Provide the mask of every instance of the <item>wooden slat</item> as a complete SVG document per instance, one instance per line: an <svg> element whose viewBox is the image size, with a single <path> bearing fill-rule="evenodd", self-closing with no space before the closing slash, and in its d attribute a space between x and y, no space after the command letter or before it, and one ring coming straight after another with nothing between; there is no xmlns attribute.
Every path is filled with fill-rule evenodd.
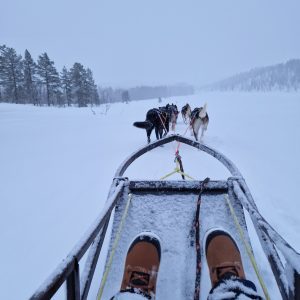
<svg viewBox="0 0 300 300"><path fill-rule="evenodd" d="M193 192L197 193L200 191L201 181L129 181L129 189L134 192L139 191L147 191L152 192L150 191L177 192ZM227 192L228 186L226 181L211 181L204 187L204 192Z"/></svg>

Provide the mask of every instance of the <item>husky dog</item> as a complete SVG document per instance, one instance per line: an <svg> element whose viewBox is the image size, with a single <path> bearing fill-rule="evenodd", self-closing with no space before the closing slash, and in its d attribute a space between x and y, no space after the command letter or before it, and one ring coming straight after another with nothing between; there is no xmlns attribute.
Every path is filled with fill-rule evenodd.
<svg viewBox="0 0 300 300"><path fill-rule="evenodd" d="M188 103L182 107L181 112L184 123L187 124L190 122L191 118L191 111L192 113L190 105Z"/></svg>
<svg viewBox="0 0 300 300"><path fill-rule="evenodd" d="M151 142L150 137L153 130L154 128L155 130L156 138L158 139L162 138L163 134L164 130L165 131L164 135L166 135L169 131L169 115L167 107L161 107L159 108L154 108L149 110L146 115L146 120L142 122L134 122L133 125L134 127L145 129L147 134L147 140L149 144Z"/></svg>
<svg viewBox="0 0 300 300"><path fill-rule="evenodd" d="M175 131L175 125L176 125L179 112L177 107L178 106L172 103L171 105L169 104L166 105L166 107L168 111L169 116L169 120L171 124L171 127L172 131Z"/></svg>
<svg viewBox="0 0 300 300"><path fill-rule="evenodd" d="M191 114L191 118L190 125L192 133L193 134L197 142L198 140L198 136L199 130L201 127L201 132L200 141L202 140L204 133L207 129L208 124L209 122L209 118L207 112L207 105L205 102L205 104L203 107L197 108L194 109Z"/></svg>

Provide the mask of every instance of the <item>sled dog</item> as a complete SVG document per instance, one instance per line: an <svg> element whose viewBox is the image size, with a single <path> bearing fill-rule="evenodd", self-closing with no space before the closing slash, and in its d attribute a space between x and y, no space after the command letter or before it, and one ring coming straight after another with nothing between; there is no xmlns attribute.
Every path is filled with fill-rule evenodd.
<svg viewBox="0 0 300 300"><path fill-rule="evenodd" d="M192 113L190 105L188 103L182 107L181 112L182 118L185 124L188 124L190 122L191 118L191 111Z"/></svg>
<svg viewBox="0 0 300 300"><path fill-rule="evenodd" d="M197 142L198 140L198 134L201 127L201 132L200 141L201 141L204 135L204 133L207 129L208 124L209 122L209 118L207 112L207 105L205 102L205 105L203 107L197 108L194 109L191 114L191 118L190 125L191 129L191 133L195 138Z"/></svg>
<svg viewBox="0 0 300 300"><path fill-rule="evenodd" d="M134 122L133 125L134 126L138 128L141 128L146 130L147 138L148 143L150 143L150 137L153 130L154 129L155 130L156 138L159 139L163 137L163 131L165 136L169 131L169 115L167 107L159 107L158 109L156 108L151 109L147 112L146 116L146 120L142 122Z"/></svg>
<svg viewBox="0 0 300 300"><path fill-rule="evenodd" d="M172 103L171 105L169 104L166 105L166 107L168 111L169 119L171 126L172 131L175 131L175 127L176 125L179 112L177 107L178 106Z"/></svg>

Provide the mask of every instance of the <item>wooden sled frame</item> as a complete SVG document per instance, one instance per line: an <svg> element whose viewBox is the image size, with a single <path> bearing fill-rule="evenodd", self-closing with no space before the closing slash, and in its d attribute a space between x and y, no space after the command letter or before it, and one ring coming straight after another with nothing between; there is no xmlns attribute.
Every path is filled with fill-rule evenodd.
<svg viewBox="0 0 300 300"><path fill-rule="evenodd" d="M154 142L136 151L121 164L116 173L104 208L93 224L84 236L77 244L69 254L31 297L30 299L49 299L56 293L63 283L66 283L67 290L66 299L83 300L87 298L99 256L106 233L111 214L125 187L131 189L146 188L151 189L155 185L155 189L171 191L178 189L184 189L197 188L195 182L184 181L180 181L172 183L165 181L146 181L142 182L130 181L123 175L127 168L139 157L147 152L160 146L175 141L180 142L196 148L212 156L218 160L228 169L232 176L227 181L215 181L208 184L207 189L227 190L230 185L244 209L248 211L265 254L269 262L281 294L283 300L300 300L300 254L295 251L268 223L259 212L249 189L244 179L238 169L231 161L218 151L205 145L179 135L171 135L160 140ZM79 270L79 262L88 249L89 251L88 255L81 278ZM279 255L278 250L286 262L285 267ZM295 282L291 282L289 278L293 278Z"/></svg>

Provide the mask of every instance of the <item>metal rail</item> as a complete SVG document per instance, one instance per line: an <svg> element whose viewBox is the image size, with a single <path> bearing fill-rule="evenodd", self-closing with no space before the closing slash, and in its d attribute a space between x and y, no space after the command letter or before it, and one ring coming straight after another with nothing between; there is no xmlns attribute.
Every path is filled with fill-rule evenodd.
<svg viewBox="0 0 300 300"><path fill-rule="evenodd" d="M247 188L245 181L235 180L231 182L235 194L243 206L248 212L250 216L263 250L268 260L283 299L286 300L300 299L300 254L295 251L273 228L258 211L257 207L252 205L252 199L249 199L250 192L245 192ZM278 253L278 249L286 261L286 266L283 266L282 262ZM294 284L290 285L290 281L288 277L294 278Z"/></svg>
<svg viewBox="0 0 300 300"><path fill-rule="evenodd" d="M124 188L125 182L121 181L115 188L114 192L112 193L99 217L98 217L85 235L83 239L79 241L67 257L63 260L49 277L38 289L31 297L30 300L39 300L50 299L58 290L64 282L67 282L67 300L76 299L86 299L87 293L87 287L85 288L81 298L80 297L79 263L80 260L89 248L103 227L106 230L111 213ZM92 279L91 277L87 278L90 282L84 283L84 286L89 286ZM98 246L100 251L104 239L102 238ZM105 231L103 231L101 235L105 235ZM95 267L95 263L93 266L93 274Z"/></svg>
<svg viewBox="0 0 300 300"><path fill-rule="evenodd" d="M175 141L189 145L209 154L218 160L226 167L233 177L228 178L228 184L232 185L236 196L240 201L243 206L249 213L265 253L268 259L280 290L283 299L288 300L300 300L300 256L267 222L259 213L249 189L244 179L234 163L221 153L214 149L205 145L179 135L172 135L152 143L138 150L125 160L118 169L115 175L105 207L83 238L77 244L69 254L42 285L38 289L31 297L30 300L42 300L51 298L66 281L67 289L67 300L86 300L106 232L111 214L124 188L128 183L126 179L122 177L127 168L139 157L145 153L165 144ZM187 182L177 182L176 184L168 182L159 182L152 181L145 185L143 182L129 182L129 188L135 190L151 190L155 189L183 191L199 188L199 183ZM294 286L290 286L286 284L285 275L286 268L284 268L274 245L279 249L285 258L294 277ZM228 186L226 182L213 182L207 186L207 190L211 192L216 189L222 189L226 190ZM79 262L89 248L90 250L82 277L80 281Z"/></svg>
<svg viewBox="0 0 300 300"><path fill-rule="evenodd" d="M153 142L146 146L141 148L135 152L123 162L116 172L114 177L122 177L124 173L129 166L134 161L139 157L147 152L148 152L159 146L175 141L189 145L198 149L212 156L221 162L228 170L232 176L237 177L242 177L241 173L231 160L230 160L220 152L199 142L189 139L177 134L174 134Z"/></svg>

